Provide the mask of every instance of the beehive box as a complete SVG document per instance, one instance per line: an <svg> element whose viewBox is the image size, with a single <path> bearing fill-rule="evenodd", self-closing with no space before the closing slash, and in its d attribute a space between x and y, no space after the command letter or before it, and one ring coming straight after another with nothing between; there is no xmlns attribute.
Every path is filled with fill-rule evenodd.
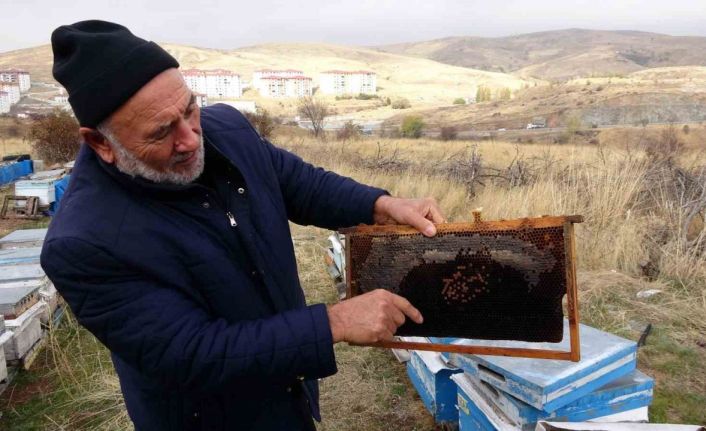
<svg viewBox="0 0 706 431"><path fill-rule="evenodd" d="M0 284L0 312L6 320L15 319L33 306L40 300L39 291L40 286L35 283L28 285L4 285Z"/></svg>
<svg viewBox="0 0 706 431"><path fill-rule="evenodd" d="M567 216L467 223L439 224L436 236L428 238L409 226L362 226L346 229L346 262L349 297L382 288L407 298L426 317L421 325L408 320L396 333L403 336L445 336L481 339L504 339L540 342L557 342L562 339L563 319L562 298L575 286L572 224L581 220L581 216Z"/></svg>
<svg viewBox="0 0 706 431"><path fill-rule="evenodd" d="M12 331L5 331L0 333L0 383L3 382L7 383L8 372L7 367L7 362L5 357L5 353L4 346L8 343L12 341L13 334Z"/></svg>
<svg viewBox="0 0 706 431"><path fill-rule="evenodd" d="M582 359L578 362L479 355L466 355L454 353L445 354L448 363L462 369L469 374L515 397L540 410L551 412L580 398L608 383L635 370L637 346L635 342L611 334L586 325L580 325ZM516 347L541 348L544 343L535 343L482 340L449 339L440 341L456 344L492 345L501 344L510 344ZM563 344L567 342L566 326Z"/></svg>
<svg viewBox="0 0 706 431"><path fill-rule="evenodd" d="M15 183L15 196L34 196L38 197L41 206L47 206L55 201L55 185L56 179L39 179L37 180L20 180Z"/></svg>
<svg viewBox="0 0 706 431"><path fill-rule="evenodd" d="M41 322L46 325L51 319L53 313L57 307L59 296L53 284L45 274L43 277L28 280L10 281L8 282L0 280L0 292L5 289L20 288L27 288L36 289L39 299L43 300L48 306L46 308L46 312L41 315Z"/></svg>
<svg viewBox="0 0 706 431"><path fill-rule="evenodd" d="M41 247L47 232L48 228L43 228L41 229L25 229L17 230L1 238L0 239L0 249L11 249L33 247Z"/></svg>
<svg viewBox="0 0 706 431"><path fill-rule="evenodd" d="M410 351L410 359L407 363L407 374L427 409L437 423L455 427L458 420L458 413L455 405L456 399L456 384L450 379L450 375L463 371L448 366L443 360L440 354L436 352L418 351Z"/></svg>
<svg viewBox="0 0 706 431"><path fill-rule="evenodd" d="M526 431L527 429L516 423L490 402L479 389L474 379L466 374L457 374L450 377L457 384L457 404L459 412L459 431ZM642 407L616 414L597 417L590 422L607 423L640 421L647 417L647 407ZM560 420L572 421L564 418ZM532 426L531 430L536 429Z"/></svg>
<svg viewBox="0 0 706 431"><path fill-rule="evenodd" d="M19 360L25 357L35 344L39 342L43 336L43 332L41 328L40 316L45 310L47 306L43 301L39 301L28 310L21 314L18 318L10 320L6 320L6 326L13 334L12 340L4 345L6 361Z"/></svg>
<svg viewBox="0 0 706 431"><path fill-rule="evenodd" d="M541 420L584 421L612 415L630 411L632 420L642 420L641 416L636 417L634 412L639 409L646 411L652 400L654 380L637 370L609 383L577 400L562 407L552 412L548 412L537 409L481 380L473 379L475 386L482 394L490 406L503 412L512 423L518 426L524 431L531 431L535 429L536 423Z"/></svg>
<svg viewBox="0 0 706 431"><path fill-rule="evenodd" d="M7 249L0 249L0 266L23 264L38 264L40 261L41 247L27 247L29 248Z"/></svg>
<svg viewBox="0 0 706 431"><path fill-rule="evenodd" d="M16 281L22 281L47 278L45 273L40 264L36 263L31 264L15 264L2 266L0 273L0 283Z"/></svg>

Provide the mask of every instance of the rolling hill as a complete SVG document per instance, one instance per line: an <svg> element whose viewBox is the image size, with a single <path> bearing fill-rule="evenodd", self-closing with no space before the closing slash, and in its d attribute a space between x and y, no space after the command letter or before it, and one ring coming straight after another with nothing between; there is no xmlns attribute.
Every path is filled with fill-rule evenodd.
<svg viewBox="0 0 706 431"><path fill-rule="evenodd" d="M318 85L318 73L330 69L371 70L377 73L378 92L381 97L403 97L409 99L413 105L436 106L450 104L454 98L475 95L477 86L484 85L494 88L508 88L516 90L528 85L530 81L511 75L443 64L432 60L382 52L365 48L320 44L270 44L227 50L201 48L165 43L163 47L176 57L182 68L199 68L204 69L223 68L235 71L246 81L250 81L254 71L261 68L290 68L299 69L314 79L314 85ZM51 76L52 54L49 45L0 53L0 68L11 67L23 68L29 71L34 81L53 82ZM246 95L248 99L258 99L257 95L250 91Z"/></svg>
<svg viewBox="0 0 706 431"><path fill-rule="evenodd" d="M381 46L376 48L380 51L427 58L444 63L484 70L513 73L519 76L555 80L562 80L579 76L626 75L633 72L649 68L675 66L706 66L706 37L681 37L634 31L605 31L578 29L568 29L494 38L468 37L452 37L428 41Z"/></svg>

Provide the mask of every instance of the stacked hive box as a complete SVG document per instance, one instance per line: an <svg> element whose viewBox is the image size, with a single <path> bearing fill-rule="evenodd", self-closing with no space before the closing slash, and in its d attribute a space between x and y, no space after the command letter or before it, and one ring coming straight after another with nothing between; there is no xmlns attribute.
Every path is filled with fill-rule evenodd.
<svg viewBox="0 0 706 431"><path fill-rule="evenodd" d="M580 325L582 359L578 362L555 360L503 357L499 356L423 353L424 356L437 356L428 363L439 361L436 366L417 371L419 365L413 367L408 363L408 373L420 375L431 374L435 376L435 388L445 388L447 393L435 395L447 399L450 391L456 391L456 423L460 430L509 430L526 431L535 429L537 422L541 420L566 421L647 421L647 409L652 399L653 380L636 370L636 343L585 325ZM563 342L556 344L432 338L433 342L528 348L559 348L569 340L566 333ZM442 374L434 371L440 369L439 362L449 370L462 370ZM451 388L439 379L455 383ZM437 419L437 407L429 409ZM420 386L415 380L416 376L411 379L418 391ZM419 392L423 400L429 395ZM427 407L436 405L425 400ZM418 353L412 352L412 359Z"/></svg>
<svg viewBox="0 0 706 431"><path fill-rule="evenodd" d="M0 357L0 382L7 377L6 362L27 366L43 342L42 322L49 327L52 316L61 315L61 310L57 308L60 299L53 285L44 272L39 264L42 243L46 234L47 229L30 229L16 231L0 239L0 312L4 317L3 331L0 331Z"/></svg>

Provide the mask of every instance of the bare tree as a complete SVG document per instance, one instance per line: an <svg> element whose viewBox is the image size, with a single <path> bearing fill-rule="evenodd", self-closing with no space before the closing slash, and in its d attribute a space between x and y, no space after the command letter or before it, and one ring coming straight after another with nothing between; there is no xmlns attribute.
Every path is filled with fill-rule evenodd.
<svg viewBox="0 0 706 431"><path fill-rule="evenodd" d="M319 137L322 136L326 117L332 114L332 112L326 103L311 96L307 96L300 99L297 110L300 116L311 122L312 130L315 137Z"/></svg>

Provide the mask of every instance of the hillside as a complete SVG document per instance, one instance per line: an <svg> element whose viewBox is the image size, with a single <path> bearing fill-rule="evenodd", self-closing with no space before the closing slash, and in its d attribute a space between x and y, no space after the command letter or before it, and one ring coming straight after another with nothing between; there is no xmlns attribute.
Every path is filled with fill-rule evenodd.
<svg viewBox="0 0 706 431"><path fill-rule="evenodd" d="M559 84L531 87L520 92L510 101L497 101L417 111L431 127L453 125L463 129L490 130L501 128L513 129L522 128L536 116L545 117L549 128L565 126L569 118L577 117L586 128L594 124L598 126L622 124L680 122L685 123L706 121L706 67L685 67L657 68L633 73L620 78L584 78L572 80ZM405 114L401 114L389 120L393 124L401 122Z"/></svg>
<svg viewBox="0 0 706 431"><path fill-rule="evenodd" d="M632 72L654 67L706 65L706 37L681 37L652 33L632 31L604 31L577 29L568 29L494 38L468 37L453 37L428 41L381 46L376 49L386 52L423 57L444 63L484 70L514 73L520 76L530 76L544 79L561 80L578 76L626 75Z"/></svg>
<svg viewBox="0 0 706 431"><path fill-rule="evenodd" d="M484 85L494 88L506 87L516 90L528 85L529 81L507 74L477 70L440 63L432 60L380 52L371 49L321 44L269 44L230 50L209 49L164 43L164 47L177 58L183 68L224 68L238 72L246 82L250 81L254 71L263 68L290 68L299 69L314 79L314 85L318 85L318 73L330 69L371 70L377 73L378 93L381 97L403 97L409 99L413 106L434 106L449 105L455 98L475 95L477 86ZM19 67L29 71L34 81L51 82L52 52L48 45L4 53L0 53L0 67ZM378 109L379 101L366 101L348 100L335 103L339 112L375 109L377 118L392 115L390 107ZM295 100L272 100L260 99L254 91L246 91L244 99L254 100L275 111L291 111Z"/></svg>

